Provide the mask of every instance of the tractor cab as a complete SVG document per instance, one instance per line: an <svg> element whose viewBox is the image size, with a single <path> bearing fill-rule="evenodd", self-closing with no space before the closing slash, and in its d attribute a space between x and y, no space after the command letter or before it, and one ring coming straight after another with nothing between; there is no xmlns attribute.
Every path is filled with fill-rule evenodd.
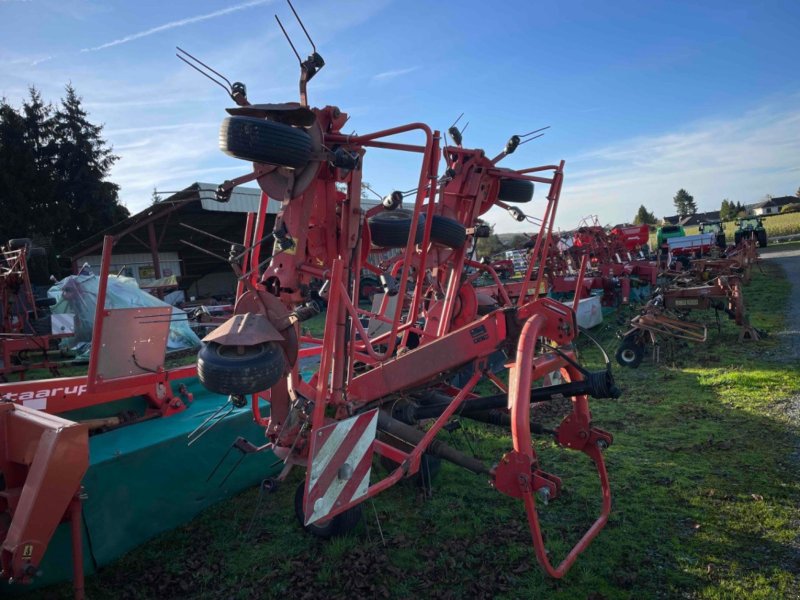
<svg viewBox="0 0 800 600"><path fill-rule="evenodd" d="M764 219L762 216L749 216L738 220L735 223L737 227L735 234L735 243L738 245L742 239L752 239L757 241L759 247L767 247L767 233L763 223Z"/></svg>
<svg viewBox="0 0 800 600"><path fill-rule="evenodd" d="M720 220L701 222L699 225L699 233L715 234L716 244L720 249L725 249L727 245L726 242L725 228L724 223Z"/></svg>

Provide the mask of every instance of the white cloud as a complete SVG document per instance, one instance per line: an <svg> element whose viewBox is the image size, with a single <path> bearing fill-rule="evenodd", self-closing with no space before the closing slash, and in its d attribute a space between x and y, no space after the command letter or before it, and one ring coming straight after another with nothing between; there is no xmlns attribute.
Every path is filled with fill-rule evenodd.
<svg viewBox="0 0 800 600"><path fill-rule="evenodd" d="M373 80L380 81L384 81L392 79L415 71L419 69L419 66L410 67L401 69L385 71L377 74L372 77Z"/></svg>
<svg viewBox="0 0 800 600"><path fill-rule="evenodd" d="M746 204L758 201L766 194L780 195L793 194L800 182L800 112L795 97L785 104L773 103L737 116L711 119L686 125L672 132L617 141L567 158L564 183L556 223L566 229L573 227L586 215L597 214L602 223L616 223L631 220L639 206L643 204L659 217L674 214L672 199L678 189L683 188L693 195L700 211L718 210L722 200L726 198ZM496 219L498 231L518 231L526 228L495 207L489 217ZM544 208L542 202L521 207L536 214ZM536 195L543 200L544 189L539 189Z"/></svg>
<svg viewBox="0 0 800 600"><path fill-rule="evenodd" d="M92 52L120 45L165 31L208 20L271 2L271 0L252 0L252 1L228 7L224 9L171 22L142 31L93 47L81 49L81 52Z"/></svg>

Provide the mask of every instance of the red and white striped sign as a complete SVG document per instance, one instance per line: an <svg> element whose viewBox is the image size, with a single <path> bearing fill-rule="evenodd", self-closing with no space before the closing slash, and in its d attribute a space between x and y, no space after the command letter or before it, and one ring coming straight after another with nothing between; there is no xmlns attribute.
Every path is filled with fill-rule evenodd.
<svg viewBox="0 0 800 600"><path fill-rule="evenodd" d="M312 459L310 471L308 471L303 509L307 525L325 518L333 509L366 496L369 485L373 451L373 444L376 434L378 411L377 409L322 427L313 433L311 442L310 455Z"/></svg>

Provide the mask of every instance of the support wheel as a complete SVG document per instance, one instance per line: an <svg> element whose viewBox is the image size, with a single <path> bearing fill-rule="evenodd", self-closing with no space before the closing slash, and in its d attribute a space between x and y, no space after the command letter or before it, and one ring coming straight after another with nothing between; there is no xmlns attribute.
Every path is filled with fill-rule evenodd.
<svg viewBox="0 0 800 600"><path fill-rule="evenodd" d="M380 212L369 219L368 224L371 241L373 245L385 248L401 248L405 247L409 237L413 215L412 211L397 209L393 211ZM416 228L415 243L420 243L422 239L424 223L424 219L420 216Z"/></svg>
<svg viewBox="0 0 800 600"><path fill-rule="evenodd" d="M466 240L466 229L461 223L454 219L438 215L434 215L432 219L431 230L431 241L453 249L458 249L462 247Z"/></svg>
<svg viewBox="0 0 800 600"><path fill-rule="evenodd" d="M437 477L441 469L441 458L425 453L423 453L420 463L420 468L416 474L408 479L417 487L429 492L432 487L432 483ZM380 460L380 464L390 473L398 467L397 463L381 455Z"/></svg>
<svg viewBox="0 0 800 600"><path fill-rule="evenodd" d="M301 526L308 532L317 537L324 539L328 539L345 535L352 531L358 524L362 516L362 505L359 504L345 511L323 523L312 524L308 526L304 525L305 521L305 516L303 510L303 499L304 495L305 481L301 481L296 490L294 501L295 510L295 514Z"/></svg>
<svg viewBox="0 0 800 600"><path fill-rule="evenodd" d="M204 343L198 354L197 369L200 382L210 391L224 395L234 395L251 394L267 390L279 381L285 369L285 361L282 349L274 341L250 346L228 346L212 342Z"/></svg>
<svg viewBox="0 0 800 600"><path fill-rule="evenodd" d="M625 337L616 352L615 357L617 361L621 366L633 368L637 368L640 364L644 356L644 345L634 337Z"/></svg>
<svg viewBox="0 0 800 600"><path fill-rule="evenodd" d="M298 169L306 166L310 161L312 148L311 137L303 130L280 123L252 117L240 116L232 116L225 119L222 124L219 137L220 149L228 155L244 160Z"/></svg>
<svg viewBox="0 0 800 600"><path fill-rule="evenodd" d="M507 179L505 178L500 180L500 184L498 194L498 200L509 203L526 203L532 200L534 193L534 185L532 181L513 179Z"/></svg>

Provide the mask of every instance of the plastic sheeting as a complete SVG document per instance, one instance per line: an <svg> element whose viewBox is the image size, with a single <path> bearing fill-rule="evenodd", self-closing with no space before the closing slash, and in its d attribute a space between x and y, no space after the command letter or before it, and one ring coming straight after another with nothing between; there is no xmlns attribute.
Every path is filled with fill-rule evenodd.
<svg viewBox="0 0 800 600"><path fill-rule="evenodd" d="M56 304L51 308L52 314L74 314L75 336L62 339L61 347L76 352L77 359L87 359L89 354L100 279L97 275L83 274L68 277L58 282L48 290L48 296L56 299ZM172 316L166 350L174 350L200 347L200 340L190 327L186 313L162 301L139 288L135 279L127 277L110 275L108 279L105 305L106 309L146 307L165 307L165 312L170 309Z"/></svg>

